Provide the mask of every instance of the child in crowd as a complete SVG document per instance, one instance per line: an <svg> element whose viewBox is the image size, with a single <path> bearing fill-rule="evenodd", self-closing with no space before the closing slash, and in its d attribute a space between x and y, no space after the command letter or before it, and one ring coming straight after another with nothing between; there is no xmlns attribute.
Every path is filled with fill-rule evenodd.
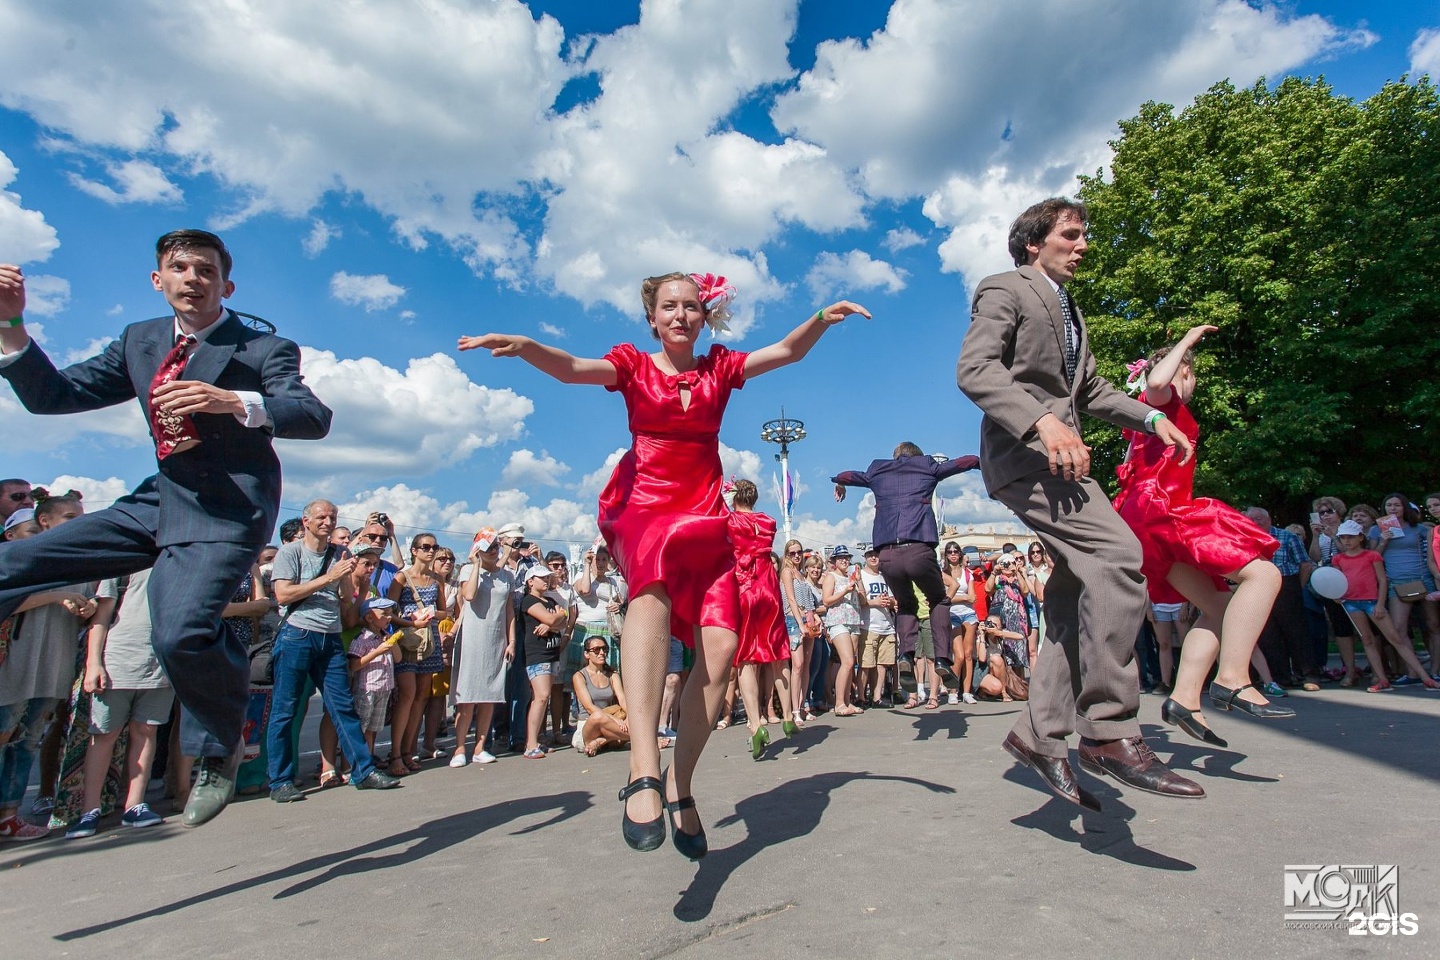
<svg viewBox="0 0 1440 960"><path fill-rule="evenodd" d="M129 576L123 586L120 578L103 581L97 594L98 606L94 621L89 628L83 690L92 695L89 718L90 742L84 758L84 812L66 832L67 840L94 836L102 815L101 795L107 770L119 735L128 729L128 744L125 769L127 790L121 824L139 829L160 824L164 819L150 809L144 798L156 749L158 729L170 716L174 693L154 651L148 592L149 569Z"/></svg>
<svg viewBox="0 0 1440 960"><path fill-rule="evenodd" d="M1386 595L1388 586L1383 559L1380 554L1366 546L1366 532L1356 520L1348 520L1340 524L1337 533L1341 551L1331 558L1331 564L1342 572L1346 578L1347 588L1341 602L1360 635L1374 678L1374 683L1368 688L1369 692L1385 692L1393 689L1385 674L1380 646L1371 627L1373 623L1397 652L1412 676L1422 677L1426 689L1440 689L1440 683L1430 677L1420 663L1408 639L1400 636L1380 599Z"/></svg>
<svg viewBox="0 0 1440 960"><path fill-rule="evenodd" d="M349 647L348 658L354 702L368 748L374 756L376 735L385 725L387 704L395 687L394 664L398 657L398 642L402 633L390 631L392 611L397 602L387 597L371 597L360 604L364 627Z"/></svg>

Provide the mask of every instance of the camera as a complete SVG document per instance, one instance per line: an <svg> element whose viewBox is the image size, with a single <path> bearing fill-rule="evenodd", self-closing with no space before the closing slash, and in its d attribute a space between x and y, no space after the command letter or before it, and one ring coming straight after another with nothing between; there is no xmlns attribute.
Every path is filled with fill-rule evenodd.
<svg viewBox="0 0 1440 960"><path fill-rule="evenodd" d="M376 514L376 522L383 526L389 527L390 523L390 519L386 513L380 512Z"/></svg>

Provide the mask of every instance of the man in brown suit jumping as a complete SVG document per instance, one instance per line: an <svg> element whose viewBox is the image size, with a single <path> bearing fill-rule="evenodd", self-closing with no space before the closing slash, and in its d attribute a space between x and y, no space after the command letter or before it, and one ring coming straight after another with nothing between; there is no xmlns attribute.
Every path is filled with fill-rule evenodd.
<svg viewBox="0 0 1440 960"><path fill-rule="evenodd" d="M1080 785L1069 763L1068 735L1080 733L1079 758L1082 768L1144 791L1178 797L1204 797L1201 786L1169 770L1152 753L1141 736L1137 718L1139 691L1133 648L1147 602L1140 545L1090 474L1090 451L1080 436L1079 414L1083 412L1129 429L1153 432L1187 460L1194 453L1186 437L1160 413L1119 391L1097 373L1081 314L1063 285L1072 280L1086 249L1087 215L1083 203L1055 197L1028 208L1011 226L1008 247L1018 269L981 280L957 366L958 387L983 411L980 454L984 481L991 496L1011 509L1042 541L1055 563L1045 591L1046 642L1036 661L1027 706L1003 744L1012 755L1038 772L1056 796L1098 811L1100 802Z"/></svg>

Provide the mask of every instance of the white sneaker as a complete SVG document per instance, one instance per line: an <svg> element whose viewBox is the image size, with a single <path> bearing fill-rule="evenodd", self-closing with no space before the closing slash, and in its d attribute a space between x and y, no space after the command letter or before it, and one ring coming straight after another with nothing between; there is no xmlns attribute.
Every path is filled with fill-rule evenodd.
<svg viewBox="0 0 1440 960"><path fill-rule="evenodd" d="M448 766L452 768L457 768L465 766L470 762L462 751L453 755L449 762Z"/></svg>
<svg viewBox="0 0 1440 960"><path fill-rule="evenodd" d="M969 692L965 692L962 697L964 704L975 704L977 701L973 694Z"/></svg>
<svg viewBox="0 0 1440 960"><path fill-rule="evenodd" d="M959 697L956 693L950 693L947 702L950 705L958 705L961 701Z"/></svg>
<svg viewBox="0 0 1440 960"><path fill-rule="evenodd" d="M477 764L489 764L497 762L497 758L487 751L483 750L474 756L473 762Z"/></svg>

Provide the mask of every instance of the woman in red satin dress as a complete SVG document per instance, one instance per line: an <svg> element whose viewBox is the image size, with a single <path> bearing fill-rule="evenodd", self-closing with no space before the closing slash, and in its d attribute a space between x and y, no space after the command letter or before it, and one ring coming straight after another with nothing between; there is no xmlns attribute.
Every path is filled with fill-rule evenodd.
<svg viewBox="0 0 1440 960"><path fill-rule="evenodd" d="M1277 568L1269 560L1279 545L1267 532L1221 501L1193 496L1194 459L1184 464L1155 435L1126 430L1130 450L1118 471L1121 489L1113 504L1141 542L1144 555L1142 567L1154 602L1191 601L1202 613L1185 638L1171 697L1162 704L1162 718L1202 742L1227 747L1226 742L1211 731L1201 711L1201 687L1218 654L1218 673L1209 690L1212 705L1221 710L1238 709L1260 718L1293 717L1293 709L1273 706L1249 680L1250 658L1282 582ZM1194 444L1198 440L1199 428L1187 405L1196 387L1193 347L1215 326L1193 327L1177 345L1154 352L1149 362L1134 369L1137 377L1148 371L1141 399L1173 421ZM1225 581L1237 584L1232 593Z"/></svg>
<svg viewBox="0 0 1440 960"><path fill-rule="evenodd" d="M630 599L620 649L630 708L628 722L634 730L657 729L671 634L696 647L695 663L680 702L680 732L668 778L661 779L659 745L651 736L632 740L629 782L620 795L625 804L621 831L631 848L650 851L665 842L664 812L670 813L675 848L693 860L705 854L707 841L691 795L691 777L720 708L738 640L739 604L727 513L722 500L718 432L729 395L749 379L802 359L828 327L855 313L870 317L863 307L843 300L818 311L782 340L746 354L715 344L701 357L694 352L703 325L722 326L734 291L722 278L676 273L645 279L640 290L646 318L661 349L649 355L625 343L598 359L579 358L524 336L496 334L459 338L459 350L486 348L496 357L517 356L562 382L599 385L624 396L634 441L599 499L599 528L630 585Z"/></svg>
<svg viewBox="0 0 1440 960"><path fill-rule="evenodd" d="M765 719L774 715L770 705L777 692L787 709L790 702L789 683L790 648L782 613L779 578L771 557L777 527L774 519L753 509L758 500L758 489L753 481L743 479L736 481L728 530L734 549L740 606L739 642L734 663L740 669L739 685L751 738L752 759L759 760L771 739ZM787 714L783 723L787 736L799 732Z"/></svg>

